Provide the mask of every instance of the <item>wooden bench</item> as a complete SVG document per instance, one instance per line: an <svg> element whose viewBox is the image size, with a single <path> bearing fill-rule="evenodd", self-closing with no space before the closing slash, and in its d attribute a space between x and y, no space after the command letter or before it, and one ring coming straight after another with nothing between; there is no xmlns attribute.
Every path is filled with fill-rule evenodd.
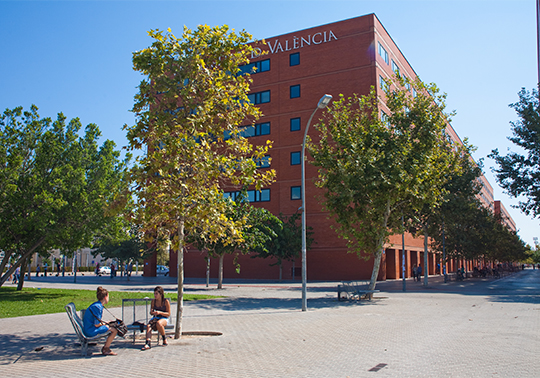
<svg viewBox="0 0 540 378"><path fill-rule="evenodd" d="M343 298L342 294L343 292L345 299L352 300L356 300L367 299L371 300L371 294L380 292L377 290L368 290L370 281L342 281L337 290L338 292L338 302Z"/></svg>
<svg viewBox="0 0 540 378"><path fill-rule="evenodd" d="M74 329L77 335L81 345L81 356L87 356L88 346L90 342L98 340L109 335L110 331L109 332L92 337L88 337L84 334L83 329L83 323L76 310L75 305L73 301L65 306L66 311Z"/></svg>
<svg viewBox="0 0 540 378"><path fill-rule="evenodd" d="M126 325L129 331L133 331L133 343L135 343L136 335L137 331L141 332L146 332L146 326L151 318L150 309L152 298L144 297L146 298L134 299L122 299L122 319ZM169 323L164 329L174 329L174 323L173 319L172 306L171 307L171 314L169 318ZM172 303L170 298L166 298L171 303ZM142 329L140 324L145 325Z"/></svg>

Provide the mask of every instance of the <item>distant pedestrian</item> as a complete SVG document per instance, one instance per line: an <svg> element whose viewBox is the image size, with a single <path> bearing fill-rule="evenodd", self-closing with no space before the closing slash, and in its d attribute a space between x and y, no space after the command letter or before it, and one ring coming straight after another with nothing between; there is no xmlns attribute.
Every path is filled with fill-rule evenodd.
<svg viewBox="0 0 540 378"><path fill-rule="evenodd" d="M20 276L20 267L17 267L13 276L13 282L11 283L16 284L19 282Z"/></svg>
<svg viewBox="0 0 540 378"><path fill-rule="evenodd" d="M412 273L411 271L412 275L413 281L416 281L417 266L415 263L412 268Z"/></svg>
<svg viewBox="0 0 540 378"><path fill-rule="evenodd" d="M45 262L44 267L44 276L47 277L47 274L48 264L49 263Z"/></svg>
<svg viewBox="0 0 540 378"><path fill-rule="evenodd" d="M8 263L7 266L7 270L8 272L11 268L11 264ZM12 280L13 278L13 274L12 274L8 277L8 281Z"/></svg>
<svg viewBox="0 0 540 378"><path fill-rule="evenodd" d="M110 278L112 279L114 277L115 273L115 267L114 263L111 263Z"/></svg>
<svg viewBox="0 0 540 378"><path fill-rule="evenodd" d="M38 277L40 273L41 269L39 264L37 264L36 271L36 277Z"/></svg>
<svg viewBox="0 0 540 378"><path fill-rule="evenodd" d="M422 268L421 264L419 264L417 270L417 281L420 281L421 280L422 272Z"/></svg>
<svg viewBox="0 0 540 378"><path fill-rule="evenodd" d="M57 261L57 276L60 276L61 270L61 265L59 261Z"/></svg>

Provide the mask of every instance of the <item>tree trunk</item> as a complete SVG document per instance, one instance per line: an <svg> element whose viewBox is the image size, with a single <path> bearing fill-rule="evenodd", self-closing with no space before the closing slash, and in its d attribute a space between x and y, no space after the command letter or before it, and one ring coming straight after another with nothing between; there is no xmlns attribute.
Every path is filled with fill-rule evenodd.
<svg viewBox="0 0 540 378"><path fill-rule="evenodd" d="M24 260L25 260L31 256L31 255L35 250L37 248L45 241L46 237L47 236L42 236L31 248L22 255L19 259L0 279L0 287L5 283L10 275L15 271L17 267L19 267L23 259ZM0 273L3 269L2 265L2 270L0 270Z"/></svg>
<svg viewBox="0 0 540 378"><path fill-rule="evenodd" d="M377 277L378 277L381 263L382 255L384 248L385 236L384 238L386 228L388 223L388 220L391 212L390 207L390 203L388 200L383 222L383 227L381 233L380 239L379 239L377 251L374 256L374 262L372 274L368 290L374 290L376 285ZM373 295L372 293L366 295L371 299Z"/></svg>
<svg viewBox="0 0 540 378"><path fill-rule="evenodd" d="M184 286L183 288L184 282L184 219L180 218L178 226L178 249L177 253L178 257L177 268L177 288L178 296L176 316L175 334L174 339L180 339L182 332L183 301Z"/></svg>
<svg viewBox="0 0 540 378"><path fill-rule="evenodd" d="M209 287L210 270L210 256L207 257L207 261L206 278L206 287Z"/></svg>
<svg viewBox="0 0 540 378"><path fill-rule="evenodd" d="M424 283L423 281L424 286L428 286L428 275L429 271L428 260L428 222L430 221L425 221L427 222L423 225L424 231Z"/></svg>
<svg viewBox="0 0 540 378"><path fill-rule="evenodd" d="M24 278L26 270L27 265L26 263L27 259L25 259L21 264L20 270L20 274L18 282L17 291L21 291L23 287L24 283Z"/></svg>
<svg viewBox="0 0 540 378"><path fill-rule="evenodd" d="M223 268L224 254L221 254L219 258L218 278L218 289L222 289L223 277Z"/></svg>

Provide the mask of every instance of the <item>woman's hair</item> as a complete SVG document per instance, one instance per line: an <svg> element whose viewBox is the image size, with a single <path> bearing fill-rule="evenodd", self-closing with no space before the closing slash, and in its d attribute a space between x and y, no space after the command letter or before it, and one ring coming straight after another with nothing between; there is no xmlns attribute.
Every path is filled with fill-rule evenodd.
<svg viewBox="0 0 540 378"><path fill-rule="evenodd" d="M107 296L108 292L108 290L100 286L97 289L97 299L101 301L103 299Z"/></svg>
<svg viewBox="0 0 540 378"><path fill-rule="evenodd" d="M164 290L161 286L157 286L156 288L155 286L154 293L157 292L161 295L161 299L163 303L165 301Z"/></svg>

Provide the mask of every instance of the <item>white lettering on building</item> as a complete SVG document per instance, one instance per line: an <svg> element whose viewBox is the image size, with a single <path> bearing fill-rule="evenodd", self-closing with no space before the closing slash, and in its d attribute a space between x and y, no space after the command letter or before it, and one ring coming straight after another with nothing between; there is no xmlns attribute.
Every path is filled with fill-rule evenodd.
<svg viewBox="0 0 540 378"><path fill-rule="evenodd" d="M330 42L333 40L338 40L338 39L331 29L330 31L318 32L312 35L302 36L301 37L293 36L292 39L288 39L284 41L280 41L279 39L274 40L267 43L268 49L270 54L274 54L280 52L284 52L299 49L305 47L305 46L318 45L322 43ZM255 58L261 55L262 51L260 47L256 47L252 53L251 58Z"/></svg>

